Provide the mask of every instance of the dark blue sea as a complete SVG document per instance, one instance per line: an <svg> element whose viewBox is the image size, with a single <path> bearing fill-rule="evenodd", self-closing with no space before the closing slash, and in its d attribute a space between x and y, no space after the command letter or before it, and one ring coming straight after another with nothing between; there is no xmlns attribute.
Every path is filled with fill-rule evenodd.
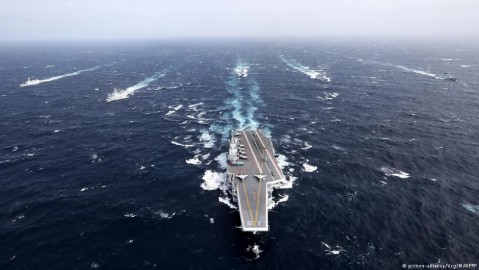
<svg viewBox="0 0 479 270"><path fill-rule="evenodd" d="M413 264L479 263L479 42L366 42L326 41L283 42L223 41L152 42L4 44L0 46L0 269L398 269ZM269 233L241 233L239 214L225 182L225 155L230 129L261 129L271 137L289 183L274 190L270 202ZM458 81L447 80L449 74Z"/></svg>

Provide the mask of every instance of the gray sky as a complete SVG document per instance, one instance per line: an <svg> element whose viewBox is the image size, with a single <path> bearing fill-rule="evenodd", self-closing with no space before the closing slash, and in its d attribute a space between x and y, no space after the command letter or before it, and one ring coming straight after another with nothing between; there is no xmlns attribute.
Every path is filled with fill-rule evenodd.
<svg viewBox="0 0 479 270"><path fill-rule="evenodd" d="M61 39L66 40L89 39L143 39L207 37L361 37L370 38L385 37L402 38L406 37L463 38L477 38L479 34L479 0L321 0L174 0L168 1L154 0L0 0L0 40L50 40Z"/></svg>

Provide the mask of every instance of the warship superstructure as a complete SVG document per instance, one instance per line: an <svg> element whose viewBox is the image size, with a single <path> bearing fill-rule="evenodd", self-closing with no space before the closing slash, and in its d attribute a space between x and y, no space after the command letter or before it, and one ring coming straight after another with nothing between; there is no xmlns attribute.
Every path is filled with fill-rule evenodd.
<svg viewBox="0 0 479 270"><path fill-rule="evenodd" d="M265 136L261 130L233 130L229 142L229 149L227 157L228 162L227 171L227 176L232 188L232 194L237 199L241 222L241 230L250 232L265 231L269 231L268 216L268 204L271 194L273 186L286 182L285 178L276 158L278 157L274 149L270 138Z"/></svg>

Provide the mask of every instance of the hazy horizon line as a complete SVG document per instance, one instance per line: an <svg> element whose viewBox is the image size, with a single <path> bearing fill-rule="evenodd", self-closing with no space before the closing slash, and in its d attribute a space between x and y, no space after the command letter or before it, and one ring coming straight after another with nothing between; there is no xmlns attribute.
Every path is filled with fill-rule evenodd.
<svg viewBox="0 0 479 270"><path fill-rule="evenodd" d="M281 36L214 36L209 36L157 37L134 37L86 38L56 38L34 39L0 39L0 44L4 44L21 43L25 44L32 43L67 43L78 42L87 43L134 42L179 42L192 41L196 42L227 41L277 42L290 42L301 41L305 42L316 41L340 41L373 42L393 42L397 41L418 42L439 42L458 43L479 42L479 36L366 36L362 35L314 36L291 36L287 35Z"/></svg>

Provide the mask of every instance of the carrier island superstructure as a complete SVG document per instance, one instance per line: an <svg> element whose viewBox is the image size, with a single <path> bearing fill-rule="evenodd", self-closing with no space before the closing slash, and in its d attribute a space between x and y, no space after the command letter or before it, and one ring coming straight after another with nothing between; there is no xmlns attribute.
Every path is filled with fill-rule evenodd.
<svg viewBox="0 0 479 270"><path fill-rule="evenodd" d="M227 176L232 188L232 194L237 199L241 222L241 229L248 232L269 231L268 216L268 204L271 193L274 186L282 184L286 181L280 166L277 161L277 157L270 138L265 136L261 130L233 130L229 142Z"/></svg>

